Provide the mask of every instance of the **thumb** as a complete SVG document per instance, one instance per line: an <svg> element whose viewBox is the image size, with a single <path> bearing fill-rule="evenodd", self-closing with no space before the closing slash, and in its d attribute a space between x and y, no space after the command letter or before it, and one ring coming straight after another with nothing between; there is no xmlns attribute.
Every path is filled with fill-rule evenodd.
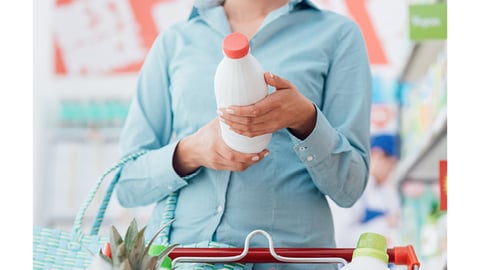
<svg viewBox="0 0 480 270"><path fill-rule="evenodd" d="M292 87L291 83L287 80L280 77L269 72L265 72L264 74L265 82L269 85L273 86L277 90L287 89Z"/></svg>

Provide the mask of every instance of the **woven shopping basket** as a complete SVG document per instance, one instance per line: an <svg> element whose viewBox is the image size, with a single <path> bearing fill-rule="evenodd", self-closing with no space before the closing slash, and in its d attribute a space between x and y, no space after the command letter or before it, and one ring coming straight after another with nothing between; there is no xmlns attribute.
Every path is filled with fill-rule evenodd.
<svg viewBox="0 0 480 270"><path fill-rule="evenodd" d="M38 226L33 226L33 269L62 269L69 270L86 269L93 259L92 253L96 254L104 245L109 240L109 236L102 236L98 234L101 225L104 217L105 211L108 205L115 186L118 181L120 174L120 170L128 161L136 159L147 152L143 150L125 157L116 164L105 172L101 176L89 193L85 201L77 214L71 231L64 231L57 229ZM85 214L92 202L105 178L116 170L116 172L104 196L89 234L85 234L82 230L82 227Z"/></svg>

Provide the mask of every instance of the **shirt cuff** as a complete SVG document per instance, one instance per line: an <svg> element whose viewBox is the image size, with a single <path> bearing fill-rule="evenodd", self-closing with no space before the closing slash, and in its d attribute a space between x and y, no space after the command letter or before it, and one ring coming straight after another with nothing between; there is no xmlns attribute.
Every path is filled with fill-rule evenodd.
<svg viewBox="0 0 480 270"><path fill-rule="evenodd" d="M192 173L186 176L182 177L177 174L173 167L173 156L179 140L164 147L158 151L154 151L149 155L147 161L149 170L149 174L152 179L161 179L157 183L157 187L164 188L168 190L175 191L181 188L186 185L188 180L196 176L200 171L199 169Z"/></svg>
<svg viewBox="0 0 480 270"><path fill-rule="evenodd" d="M312 167L320 163L325 159L330 156L338 142L338 136L336 131L331 126L328 121L318 107L314 103L317 113L316 123L312 132L302 141L290 133L290 136L294 145L294 149L300 159L309 166Z"/></svg>

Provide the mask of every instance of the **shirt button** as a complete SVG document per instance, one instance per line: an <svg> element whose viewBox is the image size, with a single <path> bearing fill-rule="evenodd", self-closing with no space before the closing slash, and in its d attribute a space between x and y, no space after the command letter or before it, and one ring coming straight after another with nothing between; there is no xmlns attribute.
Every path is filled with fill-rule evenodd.
<svg viewBox="0 0 480 270"><path fill-rule="evenodd" d="M220 213L223 211L223 207L222 206L218 206L217 208L217 212Z"/></svg>
<svg viewBox="0 0 480 270"><path fill-rule="evenodd" d="M312 156L308 156L307 159L307 161L311 161L315 158Z"/></svg>
<svg viewBox="0 0 480 270"><path fill-rule="evenodd" d="M169 190L172 190L174 188L171 186L167 186L168 191Z"/></svg>
<svg viewBox="0 0 480 270"><path fill-rule="evenodd" d="M301 151L305 151L306 149L307 148L303 146L298 149Z"/></svg>

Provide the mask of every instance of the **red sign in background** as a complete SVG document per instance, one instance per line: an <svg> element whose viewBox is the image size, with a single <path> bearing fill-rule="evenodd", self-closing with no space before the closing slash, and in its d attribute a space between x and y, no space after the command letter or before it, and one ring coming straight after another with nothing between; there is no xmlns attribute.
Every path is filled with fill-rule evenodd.
<svg viewBox="0 0 480 270"><path fill-rule="evenodd" d="M388 64L388 60L385 54L384 49L380 40L376 32L370 16L367 9L367 0L345 0L349 12L354 20L358 23L361 28L365 40L370 62L373 65L384 65Z"/></svg>
<svg viewBox="0 0 480 270"><path fill-rule="evenodd" d="M440 160L439 163L439 178L440 198L440 210L442 210L446 211L447 209L447 160Z"/></svg>
<svg viewBox="0 0 480 270"><path fill-rule="evenodd" d="M153 17L152 11L154 6L162 2L169 2L173 0L97 0L93 1L57 0L54 14L55 18L54 30L55 74L63 75L71 73L85 75L93 73L101 74L134 72L139 70L147 52L159 32Z"/></svg>

